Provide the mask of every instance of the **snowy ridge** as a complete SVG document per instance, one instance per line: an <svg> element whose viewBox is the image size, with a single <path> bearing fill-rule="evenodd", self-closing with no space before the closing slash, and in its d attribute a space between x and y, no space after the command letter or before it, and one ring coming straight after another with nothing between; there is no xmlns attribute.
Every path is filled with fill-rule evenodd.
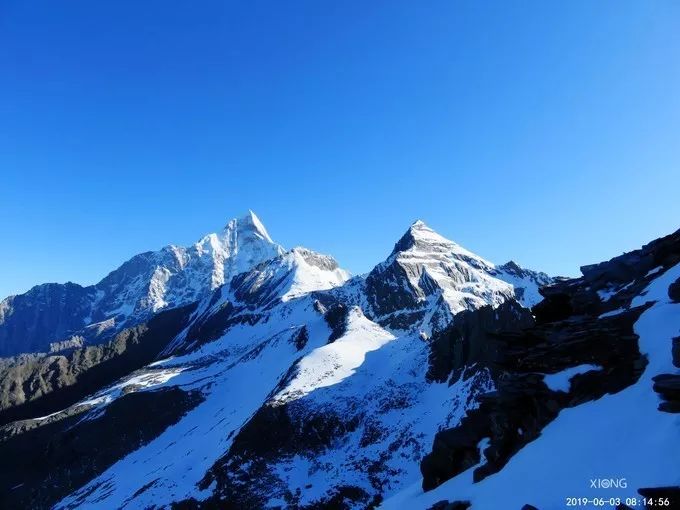
<svg viewBox="0 0 680 510"><path fill-rule="evenodd" d="M297 247L275 258L259 264L249 271L242 273L233 279L230 286L236 300L242 301L251 305L264 306L279 300L286 301L311 292L329 289L340 286L346 282L350 276L348 272L340 268L337 263L332 257L320 254L301 247Z"/></svg>
<svg viewBox="0 0 680 510"><path fill-rule="evenodd" d="M97 287L105 292L93 307L102 306L106 315L128 315L142 315L150 310L154 312L168 306L176 307L195 301L209 292L228 282L236 275L244 272L262 262L282 254L284 250L272 241L264 226L251 210L244 218L231 220L220 234L209 234L192 246L185 248L171 245L159 251L141 255L148 263L137 265L135 258L107 276ZM126 267L135 264L132 268Z"/></svg>

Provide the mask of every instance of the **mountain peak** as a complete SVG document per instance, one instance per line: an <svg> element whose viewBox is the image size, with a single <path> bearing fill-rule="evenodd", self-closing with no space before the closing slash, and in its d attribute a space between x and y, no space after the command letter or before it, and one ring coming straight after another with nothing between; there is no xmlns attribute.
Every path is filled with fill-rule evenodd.
<svg viewBox="0 0 680 510"><path fill-rule="evenodd" d="M425 250L434 249L441 252L442 248L448 251L453 250L457 245L452 241L445 238L426 225L422 220L418 219L412 224L406 232L395 245L391 255L409 250L417 247Z"/></svg>
<svg viewBox="0 0 680 510"><path fill-rule="evenodd" d="M231 233L235 234L239 237L254 237L274 244L274 242L268 233L264 225L255 213L250 208L244 216L230 220L224 229L227 234Z"/></svg>

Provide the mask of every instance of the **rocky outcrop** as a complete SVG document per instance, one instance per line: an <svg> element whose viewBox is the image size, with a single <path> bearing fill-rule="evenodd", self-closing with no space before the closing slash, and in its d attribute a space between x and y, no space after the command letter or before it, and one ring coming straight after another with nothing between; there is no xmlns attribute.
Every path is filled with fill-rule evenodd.
<svg viewBox="0 0 680 510"><path fill-rule="evenodd" d="M57 355L27 355L0 361L0 423L49 414L64 408L121 377L151 362L184 327L196 305L190 305L160 313L147 322L122 331L106 344L73 349L70 353Z"/></svg>
<svg viewBox="0 0 680 510"><path fill-rule="evenodd" d="M357 429L359 421L356 417L350 419L332 413L330 409L317 413L310 413L295 402L277 405L267 404L261 407L237 434L230 449L211 469L201 483L201 487L216 486L212 496L206 502L184 501L178 508L261 508L265 506L274 487L284 492L284 498L290 507L299 509L314 508L298 504L300 495L286 490L268 468L269 464L282 456L292 456L305 452L320 452L329 447L339 438ZM374 500L364 491L358 488L338 487L336 493L328 496L318 508L350 508L340 503L344 500L367 503L366 508L373 508L380 500Z"/></svg>
<svg viewBox="0 0 680 510"><path fill-rule="evenodd" d="M678 279L669 286L668 293L670 299L675 302L680 302L680 279Z"/></svg>
<svg viewBox="0 0 680 510"><path fill-rule="evenodd" d="M476 363L489 365L501 357L503 343L498 340L499 335L511 332L518 332L533 325L534 321L530 312L512 299L495 308L488 306L472 311L466 311L457 315L450 327L432 337L429 360L428 380L443 382L455 376L454 372Z"/></svg>
<svg viewBox="0 0 680 510"><path fill-rule="evenodd" d="M370 272L365 279L365 295L369 306L364 312L373 320L385 327L402 330L418 327L429 332L444 329L452 316L466 310L475 309L489 304L497 305L515 296L514 287L500 277L506 273L455 243L439 235L422 222L417 220L396 244L390 256ZM437 313L428 313L436 302Z"/></svg>
<svg viewBox="0 0 680 510"><path fill-rule="evenodd" d="M268 309L274 306L279 302L288 300L311 291L319 291L336 287L343 284L349 277L349 273L341 269L338 264L332 257L314 252L305 248L297 247L275 258L259 264L249 271L238 275L233 278L230 285L231 290L238 301L252 308Z"/></svg>
<svg viewBox="0 0 680 510"><path fill-rule="evenodd" d="M465 510L470 508L470 502L464 501L457 501L451 502L444 500L436 503L431 507L427 510Z"/></svg>
<svg viewBox="0 0 680 510"><path fill-rule="evenodd" d="M604 321L590 318L534 326L519 332L496 335L493 340L495 346L489 351L495 353L488 365L495 375L496 391L482 396L479 408L469 413L456 428L440 432L436 436L431 453L424 458L421 467L424 489L429 490L472 466L478 465L473 475L476 482L501 469L513 455L527 443L537 438L544 427L555 418L561 409L599 398L606 393L617 392L637 381L646 363L637 348L637 337L633 334L632 325L643 310L639 308ZM602 370L573 377L569 393L553 391L544 384L542 374L558 372L585 362L601 366ZM490 445L480 452L479 444L487 437Z"/></svg>
<svg viewBox="0 0 680 510"><path fill-rule="evenodd" d="M48 351L51 342L64 339L71 333L86 326L85 318L91 313L91 301L94 296L94 290L72 283L61 284L51 283L37 286L24 294L10 297L0 302L0 357L13 356L22 352Z"/></svg>
<svg viewBox="0 0 680 510"><path fill-rule="evenodd" d="M653 377L653 390L658 393L663 400L659 405L659 410L664 412L675 413L680 413L680 374L661 374Z"/></svg>

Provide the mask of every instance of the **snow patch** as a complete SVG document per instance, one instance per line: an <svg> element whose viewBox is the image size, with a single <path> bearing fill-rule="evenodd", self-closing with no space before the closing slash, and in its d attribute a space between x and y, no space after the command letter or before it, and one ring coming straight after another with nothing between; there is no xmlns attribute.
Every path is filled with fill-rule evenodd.
<svg viewBox="0 0 680 510"><path fill-rule="evenodd" d="M569 368L557 373L544 375L544 383L553 391L557 391L568 392L570 388L570 381L574 376L595 370L600 370L603 368L598 365L588 364L584 364Z"/></svg>

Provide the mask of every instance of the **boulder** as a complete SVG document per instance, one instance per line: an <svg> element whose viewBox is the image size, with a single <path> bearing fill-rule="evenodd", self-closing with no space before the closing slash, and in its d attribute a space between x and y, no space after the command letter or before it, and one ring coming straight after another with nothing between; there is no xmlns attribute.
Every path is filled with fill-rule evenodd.
<svg viewBox="0 0 680 510"><path fill-rule="evenodd" d="M674 302L680 302L680 278L679 278L669 286L668 293L670 299Z"/></svg>

